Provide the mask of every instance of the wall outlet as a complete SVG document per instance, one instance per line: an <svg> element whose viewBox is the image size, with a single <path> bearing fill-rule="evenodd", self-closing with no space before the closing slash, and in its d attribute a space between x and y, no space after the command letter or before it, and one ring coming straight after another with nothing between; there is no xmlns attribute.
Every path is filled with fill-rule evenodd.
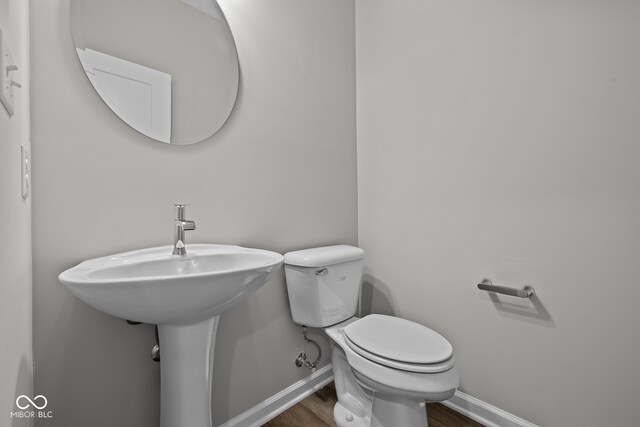
<svg viewBox="0 0 640 427"><path fill-rule="evenodd" d="M0 101L4 106L10 116L14 116L14 89L22 87L16 82L12 79L12 76L18 69L14 62L6 41L5 33L0 28Z"/></svg>

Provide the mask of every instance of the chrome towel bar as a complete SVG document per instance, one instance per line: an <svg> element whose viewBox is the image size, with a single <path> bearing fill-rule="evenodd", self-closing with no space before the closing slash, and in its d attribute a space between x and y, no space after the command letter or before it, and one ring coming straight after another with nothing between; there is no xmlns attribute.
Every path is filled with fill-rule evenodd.
<svg viewBox="0 0 640 427"><path fill-rule="evenodd" d="M494 285L490 279L485 279L477 285L478 289L496 293L508 295L523 298L529 298L536 293L534 287L527 286L523 289L513 288L495 285Z"/></svg>

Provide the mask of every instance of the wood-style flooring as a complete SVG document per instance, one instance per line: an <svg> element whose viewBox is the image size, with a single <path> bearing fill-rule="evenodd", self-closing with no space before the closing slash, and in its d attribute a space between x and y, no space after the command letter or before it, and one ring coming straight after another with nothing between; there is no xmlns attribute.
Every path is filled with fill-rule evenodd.
<svg viewBox="0 0 640 427"><path fill-rule="evenodd" d="M333 417L333 408L337 400L334 385L332 383L303 400L267 423L262 427L336 427ZM458 413L439 403L432 403L427 405L427 410L429 427L482 427L482 425Z"/></svg>

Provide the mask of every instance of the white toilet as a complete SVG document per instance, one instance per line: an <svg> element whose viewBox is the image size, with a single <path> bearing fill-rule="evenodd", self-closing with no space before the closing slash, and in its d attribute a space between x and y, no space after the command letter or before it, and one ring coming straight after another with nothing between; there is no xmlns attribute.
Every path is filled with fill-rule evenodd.
<svg viewBox="0 0 640 427"><path fill-rule="evenodd" d="M334 408L334 418L338 427L427 427L427 420L424 402L442 401L452 397L458 385L459 377L455 367L452 347L446 339L429 328L401 318L375 314L359 318L355 317L362 278L364 251L354 246L337 245L290 252L284 256L286 280L293 321L302 326L323 328L332 341L332 361L338 401Z"/></svg>

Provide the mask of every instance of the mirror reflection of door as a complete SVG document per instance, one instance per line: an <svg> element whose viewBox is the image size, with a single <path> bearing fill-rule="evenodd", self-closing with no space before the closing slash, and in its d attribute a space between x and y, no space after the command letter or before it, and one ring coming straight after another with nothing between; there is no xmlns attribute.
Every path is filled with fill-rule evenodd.
<svg viewBox="0 0 640 427"><path fill-rule="evenodd" d="M98 93L104 101L113 111L117 111L120 118L136 130L152 138L165 143L171 143L171 75L154 69L89 49L77 49L78 55L91 82Z"/></svg>
<svg viewBox="0 0 640 427"><path fill-rule="evenodd" d="M193 144L208 139L225 124L235 105L239 80L239 67L235 41L222 10L216 0L70 0L70 23L77 54L89 80L105 103L128 125L150 138L173 145Z"/></svg>

